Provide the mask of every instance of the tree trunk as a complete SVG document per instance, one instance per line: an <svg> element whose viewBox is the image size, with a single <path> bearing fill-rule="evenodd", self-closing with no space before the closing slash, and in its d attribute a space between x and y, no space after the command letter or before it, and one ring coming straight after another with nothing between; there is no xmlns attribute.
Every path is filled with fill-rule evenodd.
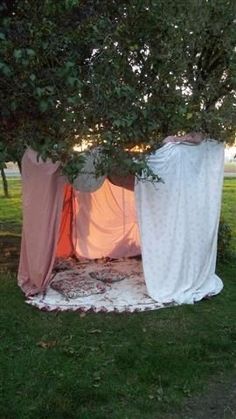
<svg viewBox="0 0 236 419"><path fill-rule="evenodd" d="M11 197L9 195L8 184L5 172L3 168L1 168L1 175L3 184L4 196L7 198Z"/></svg>
<svg viewBox="0 0 236 419"><path fill-rule="evenodd" d="M20 174L22 173L22 169L21 160L17 160L18 170L19 168Z"/></svg>

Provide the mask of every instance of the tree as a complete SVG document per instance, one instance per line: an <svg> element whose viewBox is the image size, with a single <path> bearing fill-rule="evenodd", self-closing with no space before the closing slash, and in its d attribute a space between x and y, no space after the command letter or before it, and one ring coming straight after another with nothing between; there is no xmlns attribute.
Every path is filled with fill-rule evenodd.
<svg viewBox="0 0 236 419"><path fill-rule="evenodd" d="M7 161L6 151L4 147L0 145L0 171L2 180L4 195L7 198L9 198L9 193L8 184L5 172L4 170L6 166L5 165L6 159Z"/></svg>
<svg viewBox="0 0 236 419"><path fill-rule="evenodd" d="M236 4L234 0L200 0L196 1L150 0L65 0L58 2L51 0L35 1L20 0L2 2L2 20L0 32L1 50L0 66L1 112L1 143L6 145L10 142L19 155L26 145L38 150L44 159L48 156L61 161L64 171L71 179L83 165L83 159L73 152L73 145L87 138L93 145L102 145L103 154L100 171L119 170L123 173L138 170L146 166L142 158L138 165L133 163L131 150L136 144L149 152L167 135L196 130L221 140L226 139L230 141L234 139L236 128L235 101L236 93L236 27L235 20Z"/></svg>

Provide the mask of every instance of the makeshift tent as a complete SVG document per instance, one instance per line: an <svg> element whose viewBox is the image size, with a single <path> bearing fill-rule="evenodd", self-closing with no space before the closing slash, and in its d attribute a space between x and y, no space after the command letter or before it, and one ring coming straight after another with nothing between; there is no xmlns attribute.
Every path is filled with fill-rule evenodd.
<svg viewBox="0 0 236 419"><path fill-rule="evenodd" d="M134 191L115 185L106 178L98 180L98 189L91 192L82 192L72 187L60 173L59 163L43 162L33 150L27 150L22 161L23 197L23 225L21 251L18 280L20 286L27 296L45 292L52 280L52 274L55 258L67 258L71 256L88 259L132 257L141 253L144 276L149 296L158 303L192 303L210 295L214 295L220 292L223 286L222 282L215 272L218 227L220 211L224 158L224 145L213 140L196 141L192 142L176 141L176 137L169 137L168 141L149 158L150 168L162 178L162 182L154 183L145 179L136 180ZM77 186L82 183L79 178Z"/></svg>

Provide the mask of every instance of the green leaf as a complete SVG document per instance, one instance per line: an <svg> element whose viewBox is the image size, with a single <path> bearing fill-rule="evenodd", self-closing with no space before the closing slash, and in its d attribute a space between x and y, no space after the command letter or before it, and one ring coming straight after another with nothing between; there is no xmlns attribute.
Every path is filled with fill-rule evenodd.
<svg viewBox="0 0 236 419"><path fill-rule="evenodd" d="M41 100L39 104L39 107L40 111L44 113L45 112L49 109L48 108L49 103L47 101L43 100Z"/></svg>
<svg viewBox="0 0 236 419"><path fill-rule="evenodd" d="M44 92L48 95L52 95L54 92L54 87L52 86L47 86L44 88Z"/></svg>
<svg viewBox="0 0 236 419"><path fill-rule="evenodd" d="M34 50L32 49L28 49L27 47L26 51L27 55L31 57L35 56L36 54Z"/></svg>
<svg viewBox="0 0 236 419"><path fill-rule="evenodd" d="M16 101L12 101L11 104L11 110L14 111L17 109L17 105Z"/></svg>
<svg viewBox="0 0 236 419"><path fill-rule="evenodd" d="M65 3L67 9L73 8L75 6L79 6L80 0L66 0Z"/></svg>
<svg viewBox="0 0 236 419"><path fill-rule="evenodd" d="M65 64L65 66L67 69L71 68L75 66L75 63L71 61L67 61Z"/></svg>
<svg viewBox="0 0 236 419"><path fill-rule="evenodd" d="M67 100L70 105L75 105L77 103L78 99L78 97L76 96L70 96L72 97L68 97Z"/></svg>
<svg viewBox="0 0 236 419"><path fill-rule="evenodd" d="M6 76L8 77L11 76L12 72L11 68L5 63L4 62L0 62L0 72L1 72Z"/></svg>
<svg viewBox="0 0 236 419"><path fill-rule="evenodd" d="M22 58L22 50L20 49L15 49L13 53L14 58L17 60L20 60L18 59Z"/></svg>
<svg viewBox="0 0 236 419"><path fill-rule="evenodd" d="M38 86L35 90L36 95L39 97L41 97L43 95L44 89L39 87Z"/></svg>
<svg viewBox="0 0 236 419"><path fill-rule="evenodd" d="M74 87L78 84L79 80L78 78L74 77L68 77L67 80L67 84L72 87Z"/></svg>

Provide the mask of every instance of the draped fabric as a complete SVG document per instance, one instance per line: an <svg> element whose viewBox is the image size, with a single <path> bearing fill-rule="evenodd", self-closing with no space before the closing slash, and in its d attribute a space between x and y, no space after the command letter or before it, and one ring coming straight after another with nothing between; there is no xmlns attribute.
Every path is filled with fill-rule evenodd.
<svg viewBox="0 0 236 419"><path fill-rule="evenodd" d="M73 241L76 255L92 259L96 258L109 257L114 258L134 256L140 254L140 246L139 233L137 223L134 194L132 191L113 185L106 179L101 188L97 192L89 193L75 191L73 231Z"/></svg>
<svg viewBox="0 0 236 419"><path fill-rule="evenodd" d="M60 227L59 236L57 247L56 256L58 258L66 258L74 256L74 248L72 239L73 223L73 201L74 195L73 186L66 184L64 188L64 198L62 212Z"/></svg>
<svg viewBox="0 0 236 419"><path fill-rule="evenodd" d="M106 179L98 191L92 193L75 191L60 174L59 163L52 163L49 159L45 162L37 158L37 153L32 150L27 150L22 161L23 211L23 223L20 262L18 273L18 283L27 296L46 290L50 280L54 263L56 257L78 256L93 259L107 256L117 258L140 254L139 236L135 208L134 192L113 185Z"/></svg>
<svg viewBox="0 0 236 419"><path fill-rule="evenodd" d="M163 302L192 303L201 299L207 295L217 294L222 289L223 283L215 274L218 224L219 222L224 159L224 145L215 141L204 141L199 145L175 143L168 143L149 158L149 167L164 180L156 184L140 181L135 185L136 204L140 230L143 266L145 279L149 295L156 301Z"/></svg>
<svg viewBox="0 0 236 419"><path fill-rule="evenodd" d="M36 293L40 291L45 290L50 280L51 274L56 252L60 226L63 201L64 194L63 194L65 182L59 171L59 164L53 164L49 159L45 162L37 158L37 153L31 150L27 150L23 157L22 166L23 208L23 223L20 260L18 276L18 281L21 288L27 295Z"/></svg>
<svg viewBox="0 0 236 419"><path fill-rule="evenodd" d="M115 185L129 190L134 191L135 180L135 176L133 175L122 176L116 175L113 174L108 177L108 179L111 183Z"/></svg>
<svg viewBox="0 0 236 419"><path fill-rule="evenodd" d="M178 303L192 303L201 299L205 296L217 294L223 287L222 282L215 273L218 225L219 221L224 159L224 145L212 140L189 142L189 136L183 144L179 141L168 142L149 157L148 163L151 169L162 178L162 182L154 183L140 180L135 183L135 192L113 184L106 178L98 190L90 192L78 191L67 184L60 172L59 163L45 162L38 158L36 152L27 149L22 162L23 206L23 221L21 251L18 278L19 285L27 296L45 291L52 278L52 271L55 258L73 256L95 259L104 257L117 258L139 255L142 249L143 270L149 296L161 303L174 301ZM133 179L129 179L126 185L132 185Z"/></svg>
<svg viewBox="0 0 236 419"><path fill-rule="evenodd" d="M203 140L204 136L202 133L196 132L191 132L193 133L186 134L182 136L178 135L170 136L166 137L163 141L163 144L170 143L182 143L186 142L194 144L200 144Z"/></svg>

